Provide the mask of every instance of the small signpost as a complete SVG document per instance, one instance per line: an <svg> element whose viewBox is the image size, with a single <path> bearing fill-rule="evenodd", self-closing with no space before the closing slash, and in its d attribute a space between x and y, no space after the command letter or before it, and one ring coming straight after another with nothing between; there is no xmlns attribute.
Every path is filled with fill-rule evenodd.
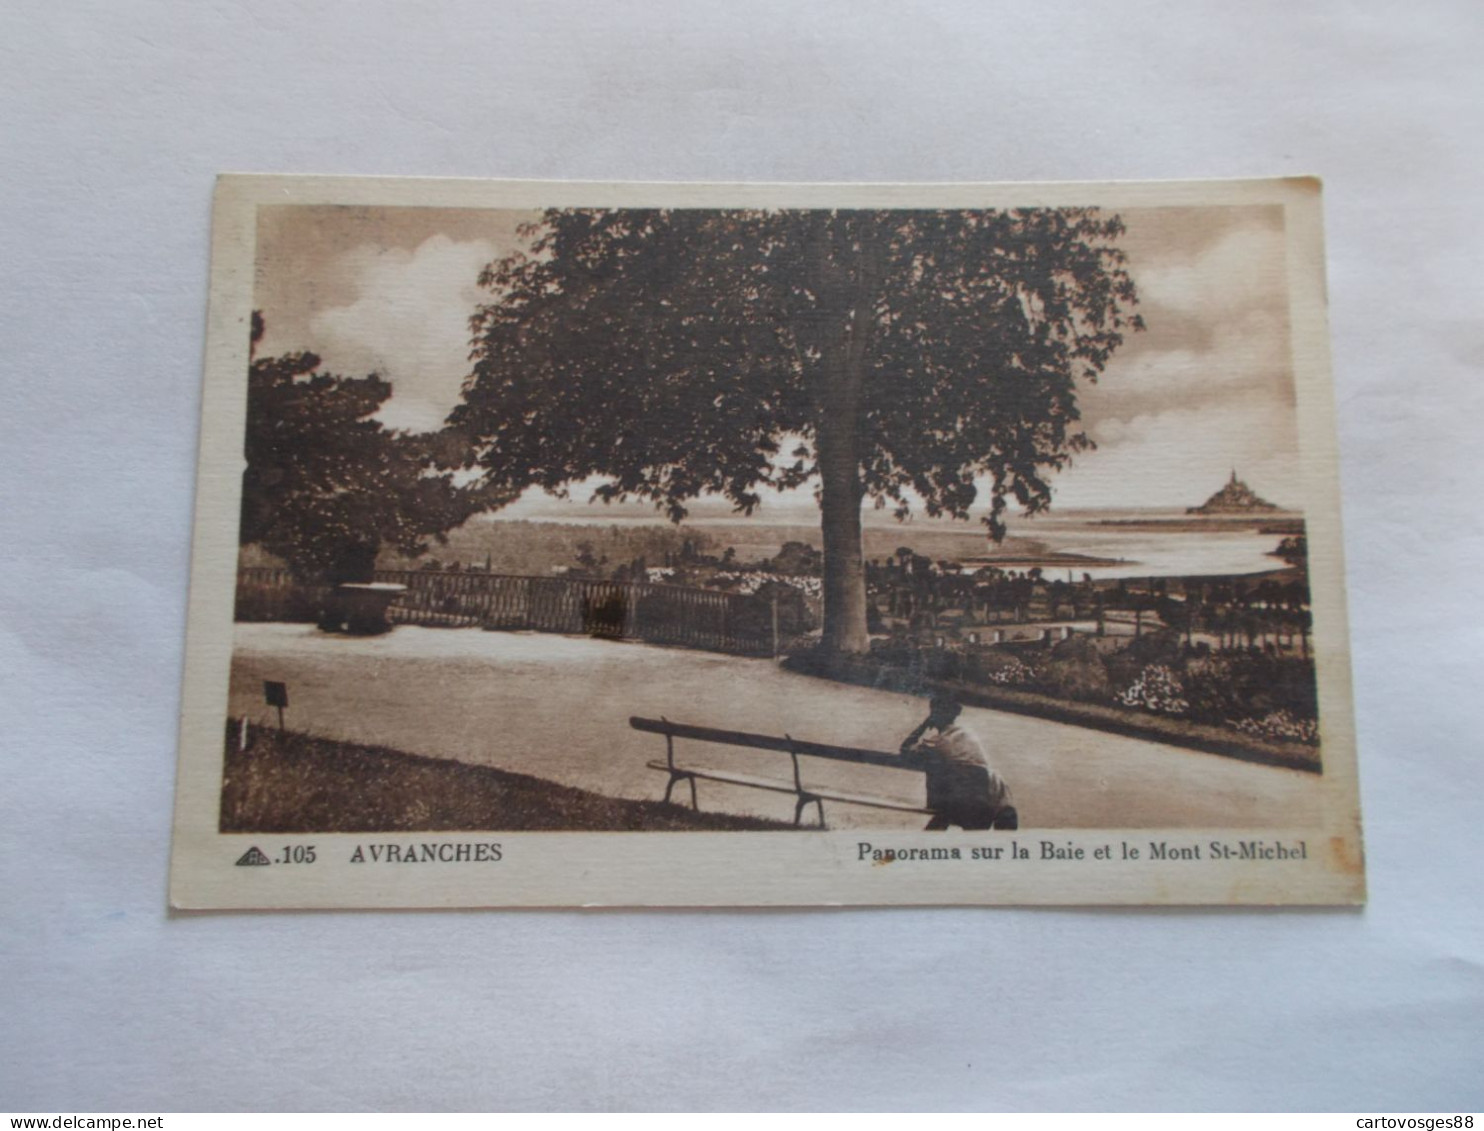
<svg viewBox="0 0 1484 1131"><path fill-rule="evenodd" d="M284 731L284 711L288 704L288 697L286 683L277 681L264 681L264 694L267 705L277 708L279 730Z"/></svg>

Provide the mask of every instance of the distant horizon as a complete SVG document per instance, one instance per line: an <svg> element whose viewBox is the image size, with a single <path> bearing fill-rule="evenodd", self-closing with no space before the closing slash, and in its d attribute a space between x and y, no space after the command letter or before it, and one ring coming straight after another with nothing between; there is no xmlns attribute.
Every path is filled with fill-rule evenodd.
<svg viewBox="0 0 1484 1131"><path fill-rule="evenodd" d="M469 521L513 521L601 523L606 520L628 525L643 522L673 525L662 509L641 500L607 503L587 499L591 488L574 489L570 498L563 499L533 487L514 502L498 510L481 512ZM797 491L766 497L750 516L734 509L729 501L716 496L699 497L687 503L688 513L679 525L711 526L734 525L818 526L819 507L808 491ZM1211 495L1211 490L1187 503L1151 504L1055 505L1038 515L1028 515L1011 505L1003 516L1010 526L1092 515L1156 515L1185 517L1186 508L1200 506ZM862 505L862 524L875 528L920 525L971 532L984 529L981 520L988 508L976 507L967 518L927 516L918 506L906 521L898 520L890 507L876 509L868 499ZM1303 510L1274 501L1277 512L1252 512L1251 519L1303 515ZM1234 514L1188 517L1220 520L1245 517ZM1269 498L1263 491L1252 488L1260 497Z"/></svg>

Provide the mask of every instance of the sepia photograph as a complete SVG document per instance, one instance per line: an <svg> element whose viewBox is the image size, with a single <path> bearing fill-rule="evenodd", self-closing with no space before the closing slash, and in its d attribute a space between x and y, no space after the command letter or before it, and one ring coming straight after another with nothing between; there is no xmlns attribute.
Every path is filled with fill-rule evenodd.
<svg viewBox="0 0 1484 1131"><path fill-rule="evenodd" d="M574 1112L1064 1113L1314 1112L1333 1125L1465 1124L1484 1102L1484 831L1475 800L1484 790L1484 463L1472 454L1484 408L1483 5L1088 3L460 0L424 5L69 0L0 6L5 204L3 585L4 788L0 790L0 1121L190 1130L210 1114Z"/></svg>
<svg viewBox="0 0 1484 1131"><path fill-rule="evenodd" d="M1358 902L1364 896L1316 181L1148 185L794 187L604 186L231 177L220 180L173 894L178 907L718 903Z"/></svg>

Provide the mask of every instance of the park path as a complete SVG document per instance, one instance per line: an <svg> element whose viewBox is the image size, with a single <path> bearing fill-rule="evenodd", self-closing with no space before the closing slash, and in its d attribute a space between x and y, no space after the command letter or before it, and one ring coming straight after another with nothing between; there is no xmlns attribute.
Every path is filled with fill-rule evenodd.
<svg viewBox="0 0 1484 1131"><path fill-rule="evenodd" d="M290 727L330 737L506 769L621 798L656 799L663 793L664 775L645 768L646 760L663 756L663 740L627 726L633 715L892 751L925 714L925 702L912 696L839 684L783 671L772 662L642 644L547 634L401 626L385 636L357 638L325 634L308 625L236 624L229 710L255 720L270 720L261 683L274 679L288 684ZM1319 777L988 709L967 708L962 722L983 737L1029 828L1307 827L1321 821ZM921 776L857 765L809 762L810 782L921 803ZM701 807L791 820L793 806L785 796L702 782ZM787 776L786 755L680 743L681 762ZM831 828L920 828L919 816L836 804L827 809Z"/></svg>

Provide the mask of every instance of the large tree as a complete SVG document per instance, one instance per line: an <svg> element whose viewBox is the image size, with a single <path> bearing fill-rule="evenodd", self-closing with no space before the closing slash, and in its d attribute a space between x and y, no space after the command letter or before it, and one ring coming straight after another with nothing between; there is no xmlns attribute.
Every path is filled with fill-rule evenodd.
<svg viewBox="0 0 1484 1131"><path fill-rule="evenodd" d="M492 294L472 319L474 371L452 419L490 483L508 491L533 484L558 492L574 481L602 476L601 499L651 499L678 522L689 499L714 492L750 513L764 488L788 489L816 478L824 549L824 647L837 652L867 648L860 508L867 497L905 517L914 497L929 514L967 517L987 484L989 531L1000 539L1007 496L1034 513L1050 503L1049 474L1090 443L1078 426L1076 382L1096 379L1127 330L1138 327L1135 290L1117 242L1124 225L1092 208L993 211L550 210L527 229L528 249L488 266L480 281Z"/></svg>
<svg viewBox="0 0 1484 1131"><path fill-rule="evenodd" d="M384 544L413 556L478 510L505 499L491 496L484 487L457 487L448 473L436 469L437 435L407 434L386 429L373 415L393 392L390 384L376 375L351 379L322 371L320 357L308 352L252 360L249 369L240 543L255 544L284 559L302 580L329 583L370 580L377 553ZM262 335L262 320L254 313L253 350Z"/></svg>

